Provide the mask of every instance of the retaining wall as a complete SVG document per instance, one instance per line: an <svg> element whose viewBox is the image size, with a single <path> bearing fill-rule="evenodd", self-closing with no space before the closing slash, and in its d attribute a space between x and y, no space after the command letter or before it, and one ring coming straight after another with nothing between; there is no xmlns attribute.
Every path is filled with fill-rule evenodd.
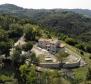
<svg viewBox="0 0 91 84"><path fill-rule="evenodd" d="M39 65L40 67L49 68L59 68L60 67L59 63L40 63Z"/></svg>
<svg viewBox="0 0 91 84"><path fill-rule="evenodd" d="M73 68L81 66L80 65L80 60L76 62L71 64L61 63L40 63L39 65L40 67L49 68Z"/></svg>

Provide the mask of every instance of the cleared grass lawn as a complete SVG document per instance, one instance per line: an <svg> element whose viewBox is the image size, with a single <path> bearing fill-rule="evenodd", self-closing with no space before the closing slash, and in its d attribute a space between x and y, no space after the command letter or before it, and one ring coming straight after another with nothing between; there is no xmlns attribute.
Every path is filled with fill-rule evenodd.
<svg viewBox="0 0 91 84"><path fill-rule="evenodd" d="M81 67L73 70L74 72L74 74L76 79L84 81L86 78L87 73L88 69L85 67Z"/></svg>
<svg viewBox="0 0 91 84"><path fill-rule="evenodd" d="M91 58L90 60L91 54L89 53L87 53L83 51L84 55L83 56L80 52L82 51L74 47L69 45L66 43L62 41L60 41L66 45L66 49L67 48L77 54L83 58L81 59L84 59L87 64L86 66L89 67L91 66Z"/></svg>
<svg viewBox="0 0 91 84"><path fill-rule="evenodd" d="M80 81L82 82L79 84L91 84L91 81L88 81L88 83L85 83L86 81L85 82L87 74L89 66L91 69L91 58L90 60L91 54L89 53L84 52L83 51L84 55L81 54L81 50L78 49L65 43L66 42L60 41L66 45L66 48L70 49L72 51L82 57L82 59L88 64L83 67L78 68L73 70L74 71L75 79L79 80Z"/></svg>

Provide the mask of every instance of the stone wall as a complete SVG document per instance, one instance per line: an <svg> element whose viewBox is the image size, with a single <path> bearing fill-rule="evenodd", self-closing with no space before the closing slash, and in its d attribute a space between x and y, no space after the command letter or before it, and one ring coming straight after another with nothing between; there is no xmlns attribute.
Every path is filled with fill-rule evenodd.
<svg viewBox="0 0 91 84"><path fill-rule="evenodd" d="M70 64L62 63L40 63L39 65L40 67L49 68L73 68L81 66L80 65L80 59L78 62Z"/></svg>
<svg viewBox="0 0 91 84"><path fill-rule="evenodd" d="M39 65L40 67L49 68L59 68L60 66L60 64L58 63L40 63Z"/></svg>
<svg viewBox="0 0 91 84"><path fill-rule="evenodd" d="M73 68L81 66L80 65L80 60L79 62L70 64L65 64L64 63L63 68Z"/></svg>

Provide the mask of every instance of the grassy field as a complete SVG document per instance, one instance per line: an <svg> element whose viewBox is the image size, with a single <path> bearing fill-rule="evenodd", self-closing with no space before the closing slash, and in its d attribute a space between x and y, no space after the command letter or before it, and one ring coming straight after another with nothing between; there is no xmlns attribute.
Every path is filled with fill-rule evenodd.
<svg viewBox="0 0 91 84"><path fill-rule="evenodd" d="M81 54L81 50L78 49L63 42L61 43L63 43L67 46L65 47L69 49L72 51L80 56L81 56L81 58L88 64L83 67L78 68L74 69L73 70L75 77L76 80L80 81L79 84L91 84L91 82L91 81L87 81L90 82L90 83L86 83L86 78L89 66L90 68L91 66L91 58L90 60L91 54L89 53L87 53L82 51L83 53L83 55Z"/></svg>

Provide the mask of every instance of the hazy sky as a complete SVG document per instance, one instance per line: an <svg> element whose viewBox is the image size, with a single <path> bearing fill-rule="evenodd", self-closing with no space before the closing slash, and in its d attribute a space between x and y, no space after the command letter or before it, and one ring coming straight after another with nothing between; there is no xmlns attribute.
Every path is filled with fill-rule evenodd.
<svg viewBox="0 0 91 84"><path fill-rule="evenodd" d="M43 8L47 9L56 8L72 8L70 9L76 8L89 9L91 9L91 0L0 0L0 4L10 3L11 4L15 4L22 7L27 8L31 8L38 9Z"/></svg>

